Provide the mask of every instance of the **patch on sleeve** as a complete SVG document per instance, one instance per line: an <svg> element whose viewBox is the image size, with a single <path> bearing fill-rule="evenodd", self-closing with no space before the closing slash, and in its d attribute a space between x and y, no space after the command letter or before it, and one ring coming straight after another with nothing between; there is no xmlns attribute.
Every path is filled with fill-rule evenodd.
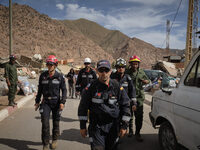
<svg viewBox="0 0 200 150"><path fill-rule="evenodd" d="M90 86L90 82L85 88L85 90L89 90L88 89Z"/></svg>
<svg viewBox="0 0 200 150"><path fill-rule="evenodd" d="M125 88L121 87L120 86L120 90L123 90Z"/></svg>

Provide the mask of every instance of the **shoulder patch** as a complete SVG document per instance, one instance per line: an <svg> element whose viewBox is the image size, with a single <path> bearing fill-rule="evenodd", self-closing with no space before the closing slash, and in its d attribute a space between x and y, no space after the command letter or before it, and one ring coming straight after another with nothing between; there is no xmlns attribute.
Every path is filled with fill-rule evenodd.
<svg viewBox="0 0 200 150"><path fill-rule="evenodd" d="M120 90L123 90L125 88L121 87L120 86Z"/></svg>

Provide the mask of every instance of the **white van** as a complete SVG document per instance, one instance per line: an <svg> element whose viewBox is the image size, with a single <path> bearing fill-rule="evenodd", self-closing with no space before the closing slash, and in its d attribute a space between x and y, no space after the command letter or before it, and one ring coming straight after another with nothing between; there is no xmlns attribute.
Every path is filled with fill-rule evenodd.
<svg viewBox="0 0 200 150"><path fill-rule="evenodd" d="M158 91L153 95L151 105L152 109L150 113L149 112L150 119L154 128L159 127L159 142L162 150L179 150L179 144L190 150L200 150L200 50L195 53L181 78L179 83L176 88L171 89L169 88Z"/></svg>

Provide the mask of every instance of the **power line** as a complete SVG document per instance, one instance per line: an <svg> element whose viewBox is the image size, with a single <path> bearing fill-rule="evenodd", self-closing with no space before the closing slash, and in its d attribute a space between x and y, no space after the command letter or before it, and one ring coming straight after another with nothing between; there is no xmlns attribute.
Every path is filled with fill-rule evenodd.
<svg viewBox="0 0 200 150"><path fill-rule="evenodd" d="M178 14L180 7L182 3L182 0L180 0L179 4L177 8L176 13L173 19L172 23L170 27L169 32L171 32L172 28ZM166 40L166 38L163 42L162 46L161 47L162 49L164 44Z"/></svg>

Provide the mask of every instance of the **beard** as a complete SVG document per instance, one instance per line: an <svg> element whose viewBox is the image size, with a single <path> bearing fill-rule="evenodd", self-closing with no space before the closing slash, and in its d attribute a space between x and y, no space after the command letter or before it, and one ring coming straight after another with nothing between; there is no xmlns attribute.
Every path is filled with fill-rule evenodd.
<svg viewBox="0 0 200 150"><path fill-rule="evenodd" d="M99 77L100 81L105 82L110 78L106 76L104 77L100 77L100 79Z"/></svg>

